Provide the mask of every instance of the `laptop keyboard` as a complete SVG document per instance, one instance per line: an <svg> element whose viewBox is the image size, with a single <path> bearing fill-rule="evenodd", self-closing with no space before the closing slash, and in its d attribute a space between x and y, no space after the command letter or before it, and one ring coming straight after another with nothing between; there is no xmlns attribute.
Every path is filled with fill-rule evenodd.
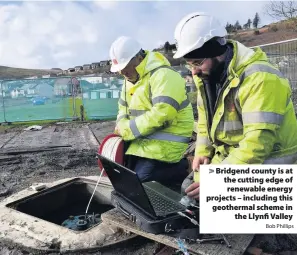
<svg viewBox="0 0 297 255"><path fill-rule="evenodd" d="M171 212L175 212L179 211L184 210L184 207L181 205L177 203L165 198L161 196L156 192L146 187L144 187L147 194L149 198L156 213L159 212L157 213L165 214Z"/></svg>

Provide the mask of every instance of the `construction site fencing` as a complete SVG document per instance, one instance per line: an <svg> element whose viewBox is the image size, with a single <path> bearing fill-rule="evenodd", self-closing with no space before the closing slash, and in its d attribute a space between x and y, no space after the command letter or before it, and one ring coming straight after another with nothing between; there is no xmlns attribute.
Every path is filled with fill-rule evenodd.
<svg viewBox="0 0 297 255"><path fill-rule="evenodd" d="M86 76L56 77L35 79L1 80L0 107L0 122L19 122L57 120L65 121L70 120L97 120L116 119L118 107L118 102L122 88L123 80L115 77L111 77L104 75L102 76ZM255 46L250 48L260 47L267 55L269 59L290 81L293 91L293 95L294 105L297 105L297 39L294 39L275 43ZM173 67L182 73L185 68L183 66Z"/></svg>
<svg viewBox="0 0 297 255"><path fill-rule="evenodd" d="M291 85L294 90L297 89L297 38L290 40L282 41L275 43L265 44L256 46L250 48L260 47L266 54L269 59L269 61L275 65L285 76L285 77L289 79Z"/></svg>
<svg viewBox="0 0 297 255"><path fill-rule="evenodd" d="M58 120L64 121L71 120L113 119L117 116L118 101L121 89L122 80L111 77L99 77L58 77L34 79L2 80L1 82L0 122L18 122Z"/></svg>

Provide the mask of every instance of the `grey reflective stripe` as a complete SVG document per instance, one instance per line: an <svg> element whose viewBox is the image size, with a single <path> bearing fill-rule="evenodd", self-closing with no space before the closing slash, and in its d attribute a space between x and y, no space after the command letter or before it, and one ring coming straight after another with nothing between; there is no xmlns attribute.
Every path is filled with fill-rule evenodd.
<svg viewBox="0 0 297 255"><path fill-rule="evenodd" d="M288 106L291 101L291 98L288 98L287 101L286 106Z"/></svg>
<svg viewBox="0 0 297 255"><path fill-rule="evenodd" d="M187 99L183 101L180 106L179 110L181 110L187 107L190 103L191 102Z"/></svg>
<svg viewBox="0 0 297 255"><path fill-rule="evenodd" d="M153 106L154 105L158 103L166 103L170 105L176 109L176 111L177 111L181 110L185 108L189 105L190 101L187 99L183 101L179 106L179 104L176 100L170 97L166 96L157 96L159 97L155 97L152 101Z"/></svg>
<svg viewBox="0 0 297 255"><path fill-rule="evenodd" d="M273 157L267 159L262 163L265 164L296 164L297 160L297 153L295 153L293 154L284 156L275 158L271 158Z"/></svg>
<svg viewBox="0 0 297 255"><path fill-rule="evenodd" d="M278 70L270 66L261 64L254 64L250 66L240 75L240 80L242 81L247 77L257 72L264 72L277 75L278 76L281 78L285 78L283 74Z"/></svg>
<svg viewBox="0 0 297 255"><path fill-rule="evenodd" d="M244 124L259 123L269 123L279 125L282 123L284 116L276 113L270 112L247 112L249 113L244 113L242 114L243 122Z"/></svg>
<svg viewBox="0 0 297 255"><path fill-rule="evenodd" d="M165 66L160 66L150 72L150 77L158 70L162 68L165 68L170 69L176 72L177 72L176 70L169 66L163 65ZM149 96L151 103L152 101L152 96L151 87L149 83Z"/></svg>
<svg viewBox="0 0 297 255"><path fill-rule="evenodd" d="M129 115L125 114L122 115L121 115L117 118L116 122L118 122L122 119L125 118L129 118Z"/></svg>
<svg viewBox="0 0 297 255"><path fill-rule="evenodd" d="M295 154L287 155L286 156L271 158L273 157L268 158L265 160L264 160L263 164L269 165L278 164L296 164L297 160L297 153L293 153ZM230 164L227 159L225 159L219 164Z"/></svg>
<svg viewBox="0 0 297 255"><path fill-rule="evenodd" d="M202 145L210 146L211 144L211 143L208 138L209 137L205 137L197 136L196 141L197 144Z"/></svg>
<svg viewBox="0 0 297 255"><path fill-rule="evenodd" d="M144 110L138 110L130 109L129 112L131 116L139 116L145 113L146 112L148 111Z"/></svg>
<svg viewBox="0 0 297 255"><path fill-rule="evenodd" d="M179 103L174 99L170 97L166 96L159 96L152 99L153 106L154 105L158 103L166 103L170 105L176 109L178 112L180 105L179 107Z"/></svg>
<svg viewBox="0 0 297 255"><path fill-rule="evenodd" d="M159 140L171 141L175 142L188 143L190 141L190 137L186 137L172 134L163 132L157 132L155 133L154 133L145 137L145 138Z"/></svg>
<svg viewBox="0 0 297 255"><path fill-rule="evenodd" d="M141 135L137 127L135 119L131 120L130 121L130 128L132 132L136 139L137 138L141 136Z"/></svg>
<svg viewBox="0 0 297 255"><path fill-rule="evenodd" d="M123 106L128 106L127 102L125 101L121 98L120 98L118 102Z"/></svg>
<svg viewBox="0 0 297 255"><path fill-rule="evenodd" d="M242 130L243 128L243 126L241 122L239 121L221 121L219 124L217 129L221 131L231 131Z"/></svg>
<svg viewBox="0 0 297 255"><path fill-rule="evenodd" d="M189 142L191 138L172 134L163 132L157 132L147 136L143 137L141 135L136 125L135 119L131 120L130 121L130 128L132 132L136 139L137 138L151 139L160 140L171 141L176 142L187 143Z"/></svg>
<svg viewBox="0 0 297 255"><path fill-rule="evenodd" d="M254 64L250 66L246 68L246 69L240 76L240 82L243 82L245 78L257 72L263 72L277 75L278 76L281 78L285 78L285 76L278 70L270 66L262 64ZM235 106L238 112L241 113L241 107L240 107L238 95L239 91L239 86L236 91L236 92L234 100Z"/></svg>
<svg viewBox="0 0 297 255"><path fill-rule="evenodd" d="M158 70L162 68L165 68L173 70L173 71L177 72L175 69L169 66L164 65L159 67L158 67L150 72L150 76L151 76Z"/></svg>
<svg viewBox="0 0 297 255"><path fill-rule="evenodd" d="M177 111L181 110L187 107L190 103L190 102L187 97L186 101L185 99L179 106L178 103L175 99L168 97L166 98L168 98L167 102L165 98L167 96L159 96L153 99L152 98L151 86L149 86L149 96L150 100L153 105L157 103L164 102L162 103L167 103L174 107ZM158 70L162 68L166 68L171 70L175 72L177 72L175 69L170 66L169 66L163 65L165 66L161 66L155 69L150 72L150 77ZM164 97L163 98L163 99L160 98ZM159 100L161 101L158 101ZM163 100L165 101L162 101Z"/></svg>

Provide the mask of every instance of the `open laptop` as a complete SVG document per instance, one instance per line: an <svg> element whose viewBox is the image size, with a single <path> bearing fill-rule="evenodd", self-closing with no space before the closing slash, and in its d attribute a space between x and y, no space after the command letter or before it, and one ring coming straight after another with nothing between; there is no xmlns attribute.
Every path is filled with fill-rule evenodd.
<svg viewBox="0 0 297 255"><path fill-rule="evenodd" d="M184 211L186 207L180 203L182 196L178 193L164 186L159 183L154 181L150 182L142 183L135 172L99 154L97 154L99 159L102 163L103 167L115 190L118 195L136 207L144 213L154 218L165 217L170 215L175 214L180 211Z"/></svg>

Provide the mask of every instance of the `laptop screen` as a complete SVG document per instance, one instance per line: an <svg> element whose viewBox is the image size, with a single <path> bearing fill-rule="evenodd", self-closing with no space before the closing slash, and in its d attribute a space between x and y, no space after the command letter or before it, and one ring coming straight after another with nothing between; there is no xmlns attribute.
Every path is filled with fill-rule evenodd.
<svg viewBox="0 0 297 255"><path fill-rule="evenodd" d="M100 155L98 155L99 158L113 186L117 193L118 193L127 199L133 204L141 208L145 212L152 216L155 216L155 213L146 194L142 185L135 172L132 171L118 164L107 159Z"/></svg>

